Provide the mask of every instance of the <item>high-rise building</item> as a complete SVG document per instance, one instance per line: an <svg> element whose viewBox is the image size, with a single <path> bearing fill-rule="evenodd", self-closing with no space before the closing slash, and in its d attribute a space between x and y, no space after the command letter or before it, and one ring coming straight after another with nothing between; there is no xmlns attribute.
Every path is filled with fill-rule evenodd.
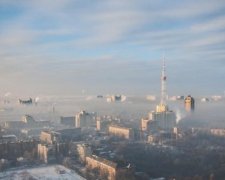
<svg viewBox="0 0 225 180"><path fill-rule="evenodd" d="M195 107L195 102L194 98L190 95L189 95L185 98L184 102L186 111L189 112L194 111Z"/></svg>
<svg viewBox="0 0 225 180"><path fill-rule="evenodd" d="M81 127L88 127L95 126L96 122L96 114L94 113L87 113L86 111L83 111L79 112L77 115L76 113L75 120L75 127L79 128L79 127L83 128Z"/></svg>
<svg viewBox="0 0 225 180"><path fill-rule="evenodd" d="M167 79L165 71L165 62L163 58L163 65L161 77L161 99L160 104L156 106L156 110L149 113L149 117L146 119L142 119L141 122L141 130L145 131L154 130L172 130L172 129L176 124L176 116L174 112L170 110L166 102L167 93L166 88L166 81Z"/></svg>
<svg viewBox="0 0 225 180"><path fill-rule="evenodd" d="M87 144L77 144L77 153L79 157L80 161L85 162L87 156L91 156L92 152L91 147Z"/></svg>
<svg viewBox="0 0 225 180"><path fill-rule="evenodd" d="M96 130L99 131L104 132L108 132L108 128L111 123L111 121L102 119L99 117L98 118L96 121Z"/></svg>

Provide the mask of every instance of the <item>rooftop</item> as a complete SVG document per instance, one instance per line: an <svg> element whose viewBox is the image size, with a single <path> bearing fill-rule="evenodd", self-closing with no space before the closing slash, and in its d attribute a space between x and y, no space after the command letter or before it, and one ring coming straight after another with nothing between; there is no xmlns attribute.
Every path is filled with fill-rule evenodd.
<svg viewBox="0 0 225 180"><path fill-rule="evenodd" d="M93 156L89 156L89 157L98 161L104 164L112 167L115 168L117 167L117 163L113 162L108 160L95 155L91 155Z"/></svg>
<svg viewBox="0 0 225 180"><path fill-rule="evenodd" d="M84 178L79 175L75 172L63 166L59 165L51 165L49 166L43 166L25 169L15 169L3 172L0 173L0 179L4 179L8 180L13 179L33 179L46 180L44 179L53 180L58 180L62 179L71 180L85 180Z"/></svg>

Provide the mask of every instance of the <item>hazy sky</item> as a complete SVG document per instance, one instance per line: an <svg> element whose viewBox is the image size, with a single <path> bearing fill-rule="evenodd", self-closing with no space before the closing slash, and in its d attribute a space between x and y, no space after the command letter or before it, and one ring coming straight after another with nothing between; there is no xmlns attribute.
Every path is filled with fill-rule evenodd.
<svg viewBox="0 0 225 180"><path fill-rule="evenodd" d="M223 94L225 87L225 0L179 0L173 1L153 0L0 0L0 93L12 92L14 94L79 94L83 91L87 94L115 93L134 94L156 94L160 88L160 75L163 52L166 58L168 79L168 91L170 95L183 94L203 95L208 94Z"/></svg>

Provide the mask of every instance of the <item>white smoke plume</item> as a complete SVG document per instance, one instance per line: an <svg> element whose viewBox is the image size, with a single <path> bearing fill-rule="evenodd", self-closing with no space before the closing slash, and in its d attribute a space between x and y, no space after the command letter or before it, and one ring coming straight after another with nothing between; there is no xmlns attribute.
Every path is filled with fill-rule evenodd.
<svg viewBox="0 0 225 180"><path fill-rule="evenodd" d="M40 98L38 97L35 98L35 103L39 102Z"/></svg>
<svg viewBox="0 0 225 180"><path fill-rule="evenodd" d="M178 124L181 120L182 119L187 115L179 109L177 109L176 112L176 123Z"/></svg>
<svg viewBox="0 0 225 180"><path fill-rule="evenodd" d="M4 96L7 97L11 96L11 94L12 93L8 92L7 93L6 92Z"/></svg>

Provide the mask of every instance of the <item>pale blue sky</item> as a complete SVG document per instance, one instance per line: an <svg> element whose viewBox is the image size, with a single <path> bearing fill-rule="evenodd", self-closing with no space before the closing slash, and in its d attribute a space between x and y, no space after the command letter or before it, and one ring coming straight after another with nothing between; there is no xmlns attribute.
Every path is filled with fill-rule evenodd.
<svg viewBox="0 0 225 180"><path fill-rule="evenodd" d="M21 0L0 0L0 93L11 92L15 94L80 94L83 89L88 94L113 93L136 94L157 94L160 87L160 79L161 59L164 52L166 57L168 80L168 91L170 95L179 94L192 94L196 95L217 94L222 94L225 89L225 0L189 0L183 1L147 0Z"/></svg>

